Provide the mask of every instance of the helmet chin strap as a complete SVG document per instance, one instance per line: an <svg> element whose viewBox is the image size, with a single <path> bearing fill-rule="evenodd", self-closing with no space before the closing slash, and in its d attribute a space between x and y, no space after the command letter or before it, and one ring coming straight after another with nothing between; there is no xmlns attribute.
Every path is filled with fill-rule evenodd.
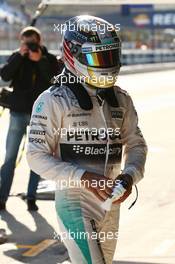
<svg viewBox="0 0 175 264"><path fill-rule="evenodd" d="M65 75L67 82L64 82L64 85L70 89L73 93L78 101L80 107L84 110L89 110L93 109L93 106L91 98L88 92L82 84L80 80L79 82L77 79L74 80L77 80L73 83L71 83L67 80L69 80L69 76L73 76L75 77L69 70L65 69L65 71L60 75L60 80L63 75ZM119 104L113 87L111 88L105 89L100 88L96 88L96 95L99 101L99 99L104 102L104 100L112 107L119 107ZM61 80L59 83L59 77L56 85L61 86Z"/></svg>
<svg viewBox="0 0 175 264"><path fill-rule="evenodd" d="M70 72L66 67L65 70L61 75L60 74L57 80L57 84L55 85L61 86L61 82L62 76L65 76L65 79L64 86L68 87L72 92L78 101L80 107L84 110L91 110L93 109L93 105L90 97L87 91L81 83L81 81L78 81L78 80L75 75ZM75 77L75 81L74 83L70 83L69 80L71 76ZM59 80L60 78L60 82Z"/></svg>
<svg viewBox="0 0 175 264"><path fill-rule="evenodd" d="M97 98L101 99L102 100L106 100L106 101L110 106L115 107L119 107L119 105L116 95L114 91L114 90L113 86L112 88L107 88L109 89L104 88L104 89L101 88L97 89Z"/></svg>

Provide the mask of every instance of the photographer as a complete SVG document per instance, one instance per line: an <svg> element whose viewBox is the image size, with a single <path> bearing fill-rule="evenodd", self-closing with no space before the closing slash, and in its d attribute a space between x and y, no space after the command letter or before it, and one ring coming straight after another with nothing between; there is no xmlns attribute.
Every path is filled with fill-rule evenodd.
<svg viewBox="0 0 175 264"><path fill-rule="evenodd" d="M41 33L36 27L25 27L20 34L20 49L12 54L5 65L1 70L0 74L2 79L5 81L11 81L11 87L13 87L13 91L10 97L10 123L6 143L6 154L5 161L0 170L0 210L6 210L6 202L9 194L13 179L16 160L20 144L24 134L26 133L26 128L29 123L32 107L34 102L39 95L41 93L50 86L50 81L53 76L58 74L59 68L57 60L55 56L49 53L45 47L41 45ZM39 179L39 176L31 170L30 175L27 197L28 210L38 210L36 203L36 191ZM37 133L37 130L32 133ZM39 123L42 120L38 120ZM33 135L34 139L35 135Z"/></svg>

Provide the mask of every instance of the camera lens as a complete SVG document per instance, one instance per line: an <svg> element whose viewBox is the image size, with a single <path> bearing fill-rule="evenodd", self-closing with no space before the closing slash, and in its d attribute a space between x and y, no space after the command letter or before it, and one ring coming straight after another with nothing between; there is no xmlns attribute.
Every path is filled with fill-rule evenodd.
<svg viewBox="0 0 175 264"><path fill-rule="evenodd" d="M32 42L28 42L30 43L27 43L28 48L33 52L37 52L39 49L39 44Z"/></svg>

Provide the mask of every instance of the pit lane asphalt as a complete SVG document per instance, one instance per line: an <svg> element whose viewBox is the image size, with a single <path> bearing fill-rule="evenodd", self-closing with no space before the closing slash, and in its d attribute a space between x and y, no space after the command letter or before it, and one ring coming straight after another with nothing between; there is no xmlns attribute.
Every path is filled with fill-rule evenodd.
<svg viewBox="0 0 175 264"><path fill-rule="evenodd" d="M148 144L149 152L146 167L145 178L138 184L139 192L139 199L135 206L130 210L127 209L135 196L134 191L130 198L122 205L121 212L120 227L118 244L113 263L124 264L155 264L159 263L170 264L175 264L175 230L174 226L175 220L175 127L175 70L125 75L119 77L118 84L132 95L139 117L139 123ZM43 264L70 263L62 261L68 257L68 255L63 246L58 245L57 243L51 246L41 253L34 257L25 257L21 254L26 251L26 248L17 249L16 244L25 245L31 245L36 244L45 239L54 239L54 232L59 233L54 205L54 201L38 201L39 211L35 213L31 214L26 210L26 205L24 201L17 197L10 197L7 204L7 212L1 213L0 228L6 228L8 236L8 243L0 246L0 264L7 264L27 263L38 264ZM24 156L20 164L17 168L11 193L15 194L21 192L26 192L29 171L26 160ZM5 138L8 125L8 111L6 111L0 120L0 157L2 162L4 154L5 142Z"/></svg>

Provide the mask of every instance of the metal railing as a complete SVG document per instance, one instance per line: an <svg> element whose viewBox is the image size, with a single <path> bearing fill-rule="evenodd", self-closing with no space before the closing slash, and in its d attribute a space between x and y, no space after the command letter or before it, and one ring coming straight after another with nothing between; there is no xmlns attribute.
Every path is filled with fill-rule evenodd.
<svg viewBox="0 0 175 264"><path fill-rule="evenodd" d="M175 49L169 50L171 49L153 49L155 50L149 49L145 50L137 49L129 49L127 50L123 50L122 53L122 64L123 66L134 65L140 65L140 66L149 64L153 64L152 66L155 64L166 63L170 63L175 62ZM12 53L14 51L9 50L0 50L0 69L7 60L8 58ZM50 52L56 55L56 56L60 55L58 50L50 50ZM4 85L4 82L3 83L0 77L0 86Z"/></svg>

